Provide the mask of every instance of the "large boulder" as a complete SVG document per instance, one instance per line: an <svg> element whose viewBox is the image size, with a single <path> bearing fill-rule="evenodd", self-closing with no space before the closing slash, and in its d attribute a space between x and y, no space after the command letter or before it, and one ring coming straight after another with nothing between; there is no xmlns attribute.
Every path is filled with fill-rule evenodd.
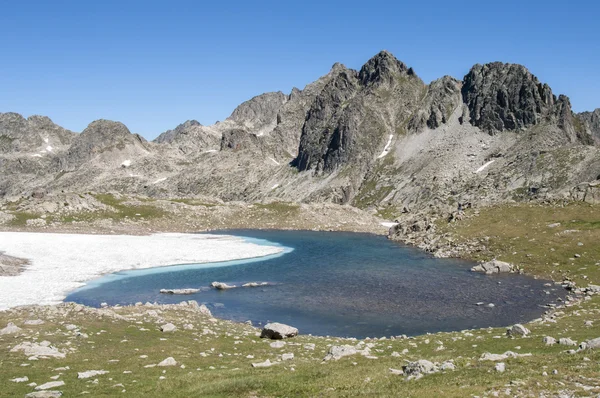
<svg viewBox="0 0 600 398"><path fill-rule="evenodd" d="M282 339L294 337L298 335L298 329L284 324L278 323L269 323L265 325L261 333L261 338L278 339Z"/></svg>

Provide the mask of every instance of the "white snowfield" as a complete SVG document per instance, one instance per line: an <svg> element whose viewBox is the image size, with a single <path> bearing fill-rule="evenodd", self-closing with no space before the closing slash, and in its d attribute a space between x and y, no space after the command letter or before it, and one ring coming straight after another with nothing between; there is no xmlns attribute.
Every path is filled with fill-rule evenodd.
<svg viewBox="0 0 600 398"><path fill-rule="evenodd" d="M280 253L284 251L283 247L260 245L246 241L242 238L224 235L186 234L173 233L144 236L64 234L42 233L0 232L0 251L11 256L27 259L31 262L22 273L16 276L8 276L0 277L0 311L15 306L37 304L55 304L62 301L67 293L84 285L88 281L106 274L123 270L138 269L173 265L228 261L266 256Z"/></svg>

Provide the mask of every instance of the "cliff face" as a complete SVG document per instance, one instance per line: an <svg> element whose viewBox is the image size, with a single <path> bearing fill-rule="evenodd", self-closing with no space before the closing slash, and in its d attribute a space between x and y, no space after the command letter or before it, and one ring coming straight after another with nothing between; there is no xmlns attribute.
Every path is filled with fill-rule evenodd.
<svg viewBox="0 0 600 398"><path fill-rule="evenodd" d="M349 163L355 163L359 168L368 167L373 160L384 148L389 136L399 132L408 116L416 109L420 98L425 90L425 85L409 68L386 51L378 54L366 63L358 72L338 65L333 80L327 84L312 104L303 127L298 156L293 162L300 171L313 170L317 172L329 173Z"/></svg>
<svg viewBox="0 0 600 398"><path fill-rule="evenodd" d="M0 114L0 196L18 197L39 188L49 191L110 191L159 197L202 196L251 202L269 199L314 202L346 203L391 216L428 208L441 213L452 211L459 204L491 203L536 198L591 197L580 191L600 174L600 110L574 115L568 97L557 96L522 65L495 63L474 66L462 80L446 76L425 85L414 70L384 50L356 70L337 64L326 74L301 90L294 88L289 95L279 92L261 94L239 105L226 120L207 127L192 119L162 134L152 143L130 132L122 123L103 120L93 122L80 134L69 132L43 117L24 118L17 114Z"/></svg>

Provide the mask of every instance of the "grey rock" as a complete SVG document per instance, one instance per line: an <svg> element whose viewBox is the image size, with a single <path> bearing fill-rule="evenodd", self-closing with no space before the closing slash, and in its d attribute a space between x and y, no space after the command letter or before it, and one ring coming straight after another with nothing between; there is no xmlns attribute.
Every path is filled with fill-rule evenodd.
<svg viewBox="0 0 600 398"><path fill-rule="evenodd" d="M483 65L475 65L465 77L462 89L464 101L467 105L469 110L471 123L490 133L496 133L508 130L517 130L535 125L541 122L554 111L554 105L558 101L547 84L543 84L523 66L519 65L496 62Z"/></svg>
<svg viewBox="0 0 600 398"><path fill-rule="evenodd" d="M98 376L99 375L103 375L109 373L109 371L103 370L88 370L90 371L78 372L77 378L80 379L86 379L92 377Z"/></svg>
<svg viewBox="0 0 600 398"><path fill-rule="evenodd" d="M569 338L561 338L558 340L558 344L562 345L571 346L576 346L578 345L577 342L576 342Z"/></svg>
<svg viewBox="0 0 600 398"><path fill-rule="evenodd" d="M57 398L62 396L63 395L61 391L51 390L47 390L49 391L38 391L29 393L24 396L27 398Z"/></svg>
<svg viewBox="0 0 600 398"><path fill-rule="evenodd" d="M324 357L324 361L334 360L338 360L343 357L355 355L359 352L354 346L346 345L340 346L331 346L328 351L327 355Z"/></svg>
<svg viewBox="0 0 600 398"><path fill-rule="evenodd" d="M65 383L64 381L51 381L53 382L48 382L41 385L36 386L35 389L36 390L48 390L54 388L60 387L66 384Z"/></svg>
<svg viewBox="0 0 600 398"><path fill-rule="evenodd" d="M49 342L43 342L39 343L31 342L23 342L13 347L9 352L17 352L21 351L25 356L30 357L34 356L39 357L65 358L66 354L51 346Z"/></svg>
<svg viewBox="0 0 600 398"><path fill-rule="evenodd" d="M242 287L261 287L269 285L269 283L267 282L259 282L261 283L255 282L250 282L242 285Z"/></svg>
<svg viewBox="0 0 600 398"><path fill-rule="evenodd" d="M252 363L252 367L257 368L269 367L273 365L274 364L268 359L263 362L256 363Z"/></svg>
<svg viewBox="0 0 600 398"><path fill-rule="evenodd" d="M218 282L214 281L216 282L212 282L210 286L215 288L219 290L225 290L235 288L237 287L234 285L229 285L226 283Z"/></svg>
<svg viewBox="0 0 600 398"><path fill-rule="evenodd" d="M194 294L200 291L200 289L188 288L184 288L186 289L161 289L160 292L162 294L183 295L187 295Z"/></svg>
<svg viewBox="0 0 600 398"><path fill-rule="evenodd" d="M408 376L415 376L427 374L434 373L438 371L438 369L436 365L430 361L422 359L414 362L410 362L406 365L402 367L404 374Z"/></svg>
<svg viewBox="0 0 600 398"><path fill-rule="evenodd" d="M160 328L161 331L167 333L174 332L178 329L177 328L174 324L170 323L169 323L162 325Z"/></svg>
<svg viewBox="0 0 600 398"><path fill-rule="evenodd" d="M261 333L261 338L277 339L282 339L294 337L298 335L298 329L284 324L278 323L267 323L264 327Z"/></svg>
<svg viewBox="0 0 600 398"><path fill-rule="evenodd" d="M549 336L545 336L543 339L543 343L546 345L553 345L557 343L557 340L554 338Z"/></svg>
<svg viewBox="0 0 600 398"><path fill-rule="evenodd" d="M506 369L506 366L504 362L500 362L495 364L495 370L500 373L504 373Z"/></svg>
<svg viewBox="0 0 600 398"><path fill-rule="evenodd" d="M512 272L515 268L510 264L502 261L496 260L491 261L483 263L471 268L471 271L476 272L483 272L487 274L501 273L505 273Z"/></svg>
<svg viewBox="0 0 600 398"><path fill-rule="evenodd" d="M15 323L9 322L5 328L1 329L0 330L0 335L5 335L18 333L22 331L23 330L14 324Z"/></svg>
<svg viewBox="0 0 600 398"><path fill-rule="evenodd" d="M173 357L169 357L165 359L157 364L156 366L161 367L166 367L177 366L178 363L177 362Z"/></svg>
<svg viewBox="0 0 600 398"><path fill-rule="evenodd" d="M524 327L524 326L520 324L516 324L511 327L507 329L507 334L508 336L519 337L526 337L529 333L530 335L530 330Z"/></svg>
<svg viewBox="0 0 600 398"><path fill-rule="evenodd" d="M594 339L592 339L585 342L586 344L586 348L589 349L600 349L600 337Z"/></svg>

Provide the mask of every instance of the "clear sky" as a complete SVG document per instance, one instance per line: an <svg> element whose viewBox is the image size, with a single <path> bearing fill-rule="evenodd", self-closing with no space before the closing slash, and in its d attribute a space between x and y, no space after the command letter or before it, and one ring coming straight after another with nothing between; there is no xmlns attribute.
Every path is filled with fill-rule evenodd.
<svg viewBox="0 0 600 398"><path fill-rule="evenodd" d="M557 94L564 93L570 96L575 112L600 108L600 1L515 0L493 1L484 0L338 1L319 0L289 1L133 1L121 0L33 1L2 1L0 13L0 112L14 111L25 115L40 114L71 130L82 131L91 121L101 118L122 121L133 131L150 139L188 119L195 119L206 125L225 119L239 103L263 92L280 90L288 93L294 86L301 88L328 72L335 61L357 69L380 50L386 49L410 66L427 82L446 75L462 78L474 63L500 61L524 64Z"/></svg>

